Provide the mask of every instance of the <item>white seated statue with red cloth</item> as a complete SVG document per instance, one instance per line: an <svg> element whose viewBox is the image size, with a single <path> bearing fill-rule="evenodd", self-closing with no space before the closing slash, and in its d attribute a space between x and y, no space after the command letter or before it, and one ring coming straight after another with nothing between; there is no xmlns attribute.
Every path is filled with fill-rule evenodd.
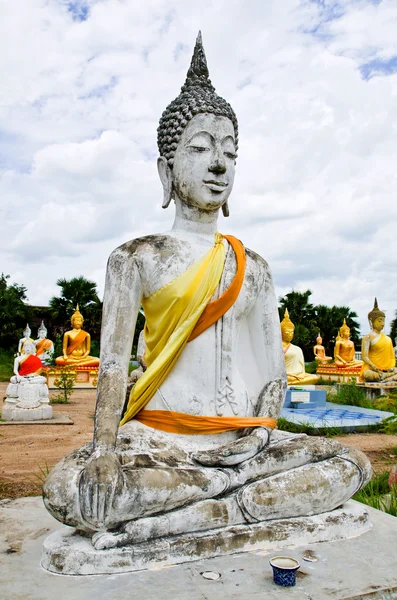
<svg viewBox="0 0 397 600"><path fill-rule="evenodd" d="M2 418L5 420L37 420L50 419L52 416L52 408L49 403L48 390L45 377L41 375L44 365L40 359L35 353L36 347L33 341L26 341L24 345L24 354L16 357L14 361L14 376L12 376L6 391L5 405L2 411Z"/></svg>

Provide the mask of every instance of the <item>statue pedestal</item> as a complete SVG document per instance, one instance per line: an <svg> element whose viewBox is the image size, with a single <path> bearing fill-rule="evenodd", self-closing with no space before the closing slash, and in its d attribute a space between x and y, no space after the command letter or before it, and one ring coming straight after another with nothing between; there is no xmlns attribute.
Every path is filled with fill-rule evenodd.
<svg viewBox="0 0 397 600"><path fill-rule="evenodd" d="M331 512L312 516L269 521L162 538L124 547L98 551L93 548L90 538L81 536L72 528L64 527L47 537L44 542L41 566L50 572L66 575L86 575L122 573L162 567L254 550L263 550L270 551L286 547L296 547L318 542L326 542L354 538L370 530L371 526L366 506L350 500L343 506Z"/></svg>
<svg viewBox="0 0 397 600"><path fill-rule="evenodd" d="M356 384L362 389L363 389L366 395L370 400L374 400L380 396L386 396L392 393L397 391L397 386L396 382L385 383L379 382L365 382Z"/></svg>
<svg viewBox="0 0 397 600"><path fill-rule="evenodd" d="M55 383L59 378L63 369L66 369L75 376L75 382L74 389L96 389L98 380L98 373L99 369L96 367L83 366L71 367L63 367L57 366L50 369L47 373L47 384L49 389L58 389Z"/></svg>
<svg viewBox="0 0 397 600"><path fill-rule="evenodd" d="M45 377L32 375L23 377L18 382L15 376L12 377L6 391L5 403L2 412L2 419L6 421L34 421L47 420L52 418L52 407L49 402L48 391Z"/></svg>
<svg viewBox="0 0 397 600"><path fill-rule="evenodd" d="M358 382L361 370L361 366L345 367L339 367L334 364L324 364L317 367L316 373L322 380L331 381L335 381L339 383L350 383L357 380Z"/></svg>

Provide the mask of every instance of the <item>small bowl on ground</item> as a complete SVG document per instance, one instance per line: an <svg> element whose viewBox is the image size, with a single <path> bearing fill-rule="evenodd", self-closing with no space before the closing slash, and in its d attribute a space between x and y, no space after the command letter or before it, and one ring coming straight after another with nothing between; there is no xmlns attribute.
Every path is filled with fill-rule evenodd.
<svg viewBox="0 0 397 600"><path fill-rule="evenodd" d="M300 563L295 559L291 557L285 556L275 556L269 560L269 564L270 564L273 570L273 580L275 584L286 587L293 587L296 583L296 572L300 567Z"/></svg>

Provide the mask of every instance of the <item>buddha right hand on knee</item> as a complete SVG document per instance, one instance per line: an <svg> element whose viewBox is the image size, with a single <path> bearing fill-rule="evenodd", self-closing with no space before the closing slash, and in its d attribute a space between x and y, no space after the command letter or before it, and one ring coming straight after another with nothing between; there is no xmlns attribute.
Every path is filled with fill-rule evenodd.
<svg viewBox="0 0 397 600"><path fill-rule="evenodd" d="M123 474L121 465L117 456L114 452L100 450L93 453L81 474L79 484L79 496L82 515L85 520L93 529L98 530L107 529L111 521L111 514L114 498L121 493L123 485Z"/></svg>

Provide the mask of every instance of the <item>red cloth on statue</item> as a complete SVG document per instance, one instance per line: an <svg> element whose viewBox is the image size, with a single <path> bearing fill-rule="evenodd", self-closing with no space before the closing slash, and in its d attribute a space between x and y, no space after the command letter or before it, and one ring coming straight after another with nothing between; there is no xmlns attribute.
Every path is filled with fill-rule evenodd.
<svg viewBox="0 0 397 600"><path fill-rule="evenodd" d="M28 355L28 357L23 361L20 364L18 372L20 376L25 376L36 372L43 368L43 364L41 360L37 356L33 355Z"/></svg>

